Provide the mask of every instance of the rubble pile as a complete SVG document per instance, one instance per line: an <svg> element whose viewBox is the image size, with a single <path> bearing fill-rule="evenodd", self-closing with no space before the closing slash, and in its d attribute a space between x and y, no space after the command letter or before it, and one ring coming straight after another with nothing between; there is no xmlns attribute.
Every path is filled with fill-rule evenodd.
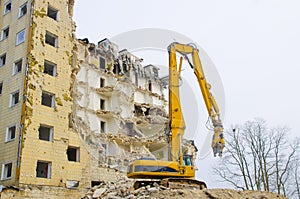
<svg viewBox="0 0 300 199"><path fill-rule="evenodd" d="M171 189L155 183L153 187L148 186L144 187L134 190L133 186L133 180L129 180L124 178L115 183L111 182L103 183L90 189L82 199L149 199L179 199L190 198L213 199L275 199L273 198L281 199L286 199L286 197L273 193L268 192L256 191L242 191L226 189L206 189L202 190L190 189Z"/></svg>

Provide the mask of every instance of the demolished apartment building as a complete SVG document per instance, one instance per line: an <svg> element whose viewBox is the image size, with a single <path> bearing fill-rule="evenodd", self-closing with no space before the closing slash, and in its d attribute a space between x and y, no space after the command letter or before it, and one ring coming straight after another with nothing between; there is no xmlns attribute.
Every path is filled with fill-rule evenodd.
<svg viewBox="0 0 300 199"><path fill-rule="evenodd" d="M163 85L158 75L158 68L152 65L142 66L141 59L135 56L126 50L119 51L118 47L107 39L104 39L96 45L80 39L76 44L78 69L73 90L73 100L74 98L72 121L74 127L78 132L83 140L88 150L97 161L100 166L115 168L121 171L126 171L128 163L137 158L142 157L147 157L163 159L167 160L168 156L167 144L165 130L168 123L167 114L165 108L167 102L163 94Z"/></svg>

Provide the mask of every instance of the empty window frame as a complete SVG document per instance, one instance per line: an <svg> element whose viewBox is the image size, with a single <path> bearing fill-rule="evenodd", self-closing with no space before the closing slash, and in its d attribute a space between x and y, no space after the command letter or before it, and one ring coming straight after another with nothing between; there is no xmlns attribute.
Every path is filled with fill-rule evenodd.
<svg viewBox="0 0 300 199"><path fill-rule="evenodd" d="M59 13L60 12L56 9L48 5L47 14L47 16L57 21L58 21Z"/></svg>
<svg viewBox="0 0 300 199"><path fill-rule="evenodd" d="M100 78L100 88L105 87L105 79L104 78Z"/></svg>
<svg viewBox="0 0 300 199"><path fill-rule="evenodd" d="M46 60L44 60L44 73L52 76L56 76L56 70L57 66L56 64Z"/></svg>
<svg viewBox="0 0 300 199"><path fill-rule="evenodd" d="M53 127L51 126L43 125L41 124L38 131L39 133L39 138L40 140L49 141L51 142L53 138Z"/></svg>
<svg viewBox="0 0 300 199"><path fill-rule="evenodd" d="M10 179L12 176L12 162L7 163L3 164L2 165L2 171L1 180L3 180Z"/></svg>
<svg viewBox="0 0 300 199"><path fill-rule="evenodd" d="M104 99L100 99L100 110L105 110L105 100Z"/></svg>
<svg viewBox="0 0 300 199"><path fill-rule="evenodd" d="M105 133L106 131L106 122L102 121L100 123L100 127L101 133Z"/></svg>
<svg viewBox="0 0 300 199"><path fill-rule="evenodd" d="M42 93L42 97L41 104L45 106L47 106L53 108L54 106L55 99L55 95L50 93L46 92L43 91Z"/></svg>
<svg viewBox="0 0 300 199"><path fill-rule="evenodd" d="M0 95L2 95L3 86L3 82L0 82Z"/></svg>
<svg viewBox="0 0 300 199"><path fill-rule="evenodd" d="M50 179L51 177L51 162L41 161L37 161L36 172L36 177L41 178L46 178Z"/></svg>
<svg viewBox="0 0 300 199"><path fill-rule="evenodd" d="M105 58L101 57L100 58L100 69L105 69L106 67L106 62Z"/></svg>
<svg viewBox="0 0 300 199"><path fill-rule="evenodd" d="M67 180L66 183L66 188L71 189L77 189L79 186L79 181L73 180Z"/></svg>
<svg viewBox="0 0 300 199"><path fill-rule="evenodd" d="M16 40L16 45L18 45L24 42L25 41L25 37L26 31L25 29L17 33Z"/></svg>
<svg viewBox="0 0 300 199"><path fill-rule="evenodd" d="M6 135L5 142L8 142L14 140L16 137L16 125L12 125L6 128Z"/></svg>
<svg viewBox="0 0 300 199"><path fill-rule="evenodd" d="M5 66L6 60L6 52L4 55L3 53L0 57L0 66L1 68L4 64Z"/></svg>
<svg viewBox="0 0 300 199"><path fill-rule="evenodd" d="M15 62L14 61L13 68L13 75L14 75L22 71L22 59L19 60Z"/></svg>
<svg viewBox="0 0 300 199"><path fill-rule="evenodd" d="M152 91L152 82L150 81L148 81L148 90L151 91Z"/></svg>
<svg viewBox="0 0 300 199"><path fill-rule="evenodd" d="M102 181L91 181L91 187L98 186L96 185L100 185L104 182Z"/></svg>
<svg viewBox="0 0 300 199"><path fill-rule="evenodd" d="M17 103L18 105L19 99L19 94L20 96L19 91L16 91L10 94L10 107L12 107L16 105Z"/></svg>
<svg viewBox="0 0 300 199"><path fill-rule="evenodd" d="M11 10L11 1L8 1L8 2L4 4L4 15L10 12Z"/></svg>
<svg viewBox="0 0 300 199"><path fill-rule="evenodd" d="M68 146L67 153L68 162L69 161L79 162L80 160L80 149L81 148L77 147Z"/></svg>
<svg viewBox="0 0 300 199"><path fill-rule="evenodd" d="M27 1L26 3L21 6L20 5L19 12L19 18L20 18L25 15L27 14Z"/></svg>
<svg viewBox="0 0 300 199"><path fill-rule="evenodd" d="M3 29L1 33L1 40L3 40L7 38L8 38L9 34L9 27L7 27Z"/></svg>
<svg viewBox="0 0 300 199"><path fill-rule="evenodd" d="M46 44L48 44L54 47L58 47L58 36L55 35L47 31L46 30L45 40Z"/></svg>

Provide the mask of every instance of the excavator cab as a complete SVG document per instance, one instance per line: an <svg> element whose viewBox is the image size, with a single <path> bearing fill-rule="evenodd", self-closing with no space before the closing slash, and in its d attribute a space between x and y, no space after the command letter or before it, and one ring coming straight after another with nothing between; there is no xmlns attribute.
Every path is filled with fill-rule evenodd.
<svg viewBox="0 0 300 199"><path fill-rule="evenodd" d="M192 155L184 155L183 158L183 162L184 166L193 166L193 162Z"/></svg>

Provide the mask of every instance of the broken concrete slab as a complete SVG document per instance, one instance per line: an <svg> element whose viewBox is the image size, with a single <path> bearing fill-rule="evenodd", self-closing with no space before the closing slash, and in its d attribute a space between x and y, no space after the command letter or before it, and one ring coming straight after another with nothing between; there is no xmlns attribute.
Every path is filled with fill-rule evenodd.
<svg viewBox="0 0 300 199"><path fill-rule="evenodd" d="M96 189L94 192L92 197L94 198L98 198L102 196L103 194L104 193L108 190L105 188L98 188L100 189Z"/></svg>

